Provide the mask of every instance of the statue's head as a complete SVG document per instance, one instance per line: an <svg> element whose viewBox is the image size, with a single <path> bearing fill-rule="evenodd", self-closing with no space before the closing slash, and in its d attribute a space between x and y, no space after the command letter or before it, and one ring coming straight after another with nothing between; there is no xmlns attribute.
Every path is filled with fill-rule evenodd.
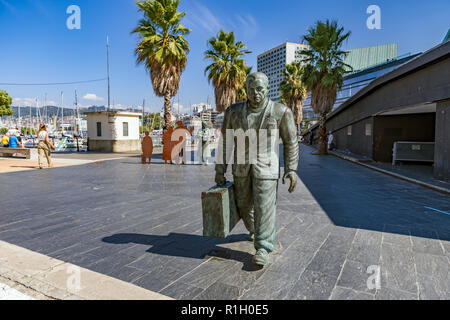
<svg viewBox="0 0 450 320"><path fill-rule="evenodd" d="M260 72L250 74L247 78L246 83L247 95L249 100L252 105L257 105L263 102L267 96L269 89L269 79L265 74Z"/></svg>

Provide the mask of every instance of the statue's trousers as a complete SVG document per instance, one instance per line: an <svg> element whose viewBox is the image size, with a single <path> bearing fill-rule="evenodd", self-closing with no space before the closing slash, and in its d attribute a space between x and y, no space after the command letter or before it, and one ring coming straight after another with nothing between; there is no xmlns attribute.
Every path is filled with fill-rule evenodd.
<svg viewBox="0 0 450 320"><path fill-rule="evenodd" d="M252 173L247 177L234 177L234 185L236 204L240 214L248 231L255 234L255 239L254 244L256 249L264 249L270 253L274 251L274 245L276 233L276 226L275 222L277 198L278 180L265 180L253 178Z"/></svg>

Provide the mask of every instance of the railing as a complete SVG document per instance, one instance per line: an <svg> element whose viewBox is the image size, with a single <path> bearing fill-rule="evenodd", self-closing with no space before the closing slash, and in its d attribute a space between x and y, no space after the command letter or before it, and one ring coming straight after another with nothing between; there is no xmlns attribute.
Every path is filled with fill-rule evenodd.
<svg viewBox="0 0 450 320"><path fill-rule="evenodd" d="M393 154L393 160L392 164L395 165L397 161L406 161L429 162L434 162L434 152L435 142L410 142L400 141L394 143Z"/></svg>
<svg viewBox="0 0 450 320"><path fill-rule="evenodd" d="M161 147L163 145L162 142L162 135L150 135L151 139L152 137L153 146L156 147Z"/></svg>

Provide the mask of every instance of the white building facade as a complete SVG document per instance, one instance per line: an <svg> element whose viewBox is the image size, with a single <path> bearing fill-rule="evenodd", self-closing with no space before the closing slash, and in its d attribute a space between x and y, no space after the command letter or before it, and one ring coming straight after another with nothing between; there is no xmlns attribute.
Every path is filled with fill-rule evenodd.
<svg viewBox="0 0 450 320"><path fill-rule="evenodd" d="M283 81L284 77L285 66L295 61L300 61L301 59L300 51L309 48L308 45L295 43L286 42L281 45L267 51L257 56L257 71L264 73L268 76L270 89L268 95L272 101L279 101L280 89L279 91L280 83Z"/></svg>
<svg viewBox="0 0 450 320"><path fill-rule="evenodd" d="M212 111L213 111L213 107L210 105L205 103L201 103L199 104L195 104L191 106L192 109L194 114L200 114L201 112Z"/></svg>
<svg viewBox="0 0 450 320"><path fill-rule="evenodd" d="M102 112L90 112L86 113L87 118L88 136L88 151L107 152L141 152L141 143L139 134L140 120L141 114L130 112L104 111Z"/></svg>

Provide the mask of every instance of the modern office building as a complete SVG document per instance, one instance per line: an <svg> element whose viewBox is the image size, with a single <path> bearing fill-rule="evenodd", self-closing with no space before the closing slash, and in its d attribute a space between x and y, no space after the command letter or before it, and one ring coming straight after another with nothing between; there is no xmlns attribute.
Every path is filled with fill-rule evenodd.
<svg viewBox="0 0 450 320"><path fill-rule="evenodd" d="M280 93L279 88L280 84L284 78L284 72L286 64L289 64L295 61L300 61L301 59L300 51L308 48L308 46L304 44L286 42L281 45L267 51L257 56L257 70L266 74L269 79L270 90L268 96L274 101L278 101Z"/></svg>
<svg viewBox="0 0 450 320"><path fill-rule="evenodd" d="M200 117L201 121L205 121L209 123L214 123L219 113L216 111L204 111L198 114L194 114L199 117Z"/></svg>

